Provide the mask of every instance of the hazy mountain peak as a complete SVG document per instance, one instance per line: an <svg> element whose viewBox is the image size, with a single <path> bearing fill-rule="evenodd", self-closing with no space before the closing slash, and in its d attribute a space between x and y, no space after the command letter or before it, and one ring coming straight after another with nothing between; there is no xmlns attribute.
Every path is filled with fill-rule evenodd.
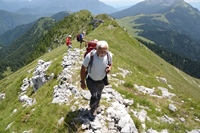
<svg viewBox="0 0 200 133"><path fill-rule="evenodd" d="M15 0L16 1L11 0L7 1L9 0L4 1L0 0L0 9L3 9L9 11L16 12L21 11L18 13L25 14L26 14L26 12L33 14L54 14L62 11L66 11L77 12L83 9L86 9L93 13L93 14L110 13L117 11L117 9L105 4L102 2L98 0L56 0ZM26 8L26 11L20 10L23 9ZM27 10L28 8L29 10L29 11Z"/></svg>

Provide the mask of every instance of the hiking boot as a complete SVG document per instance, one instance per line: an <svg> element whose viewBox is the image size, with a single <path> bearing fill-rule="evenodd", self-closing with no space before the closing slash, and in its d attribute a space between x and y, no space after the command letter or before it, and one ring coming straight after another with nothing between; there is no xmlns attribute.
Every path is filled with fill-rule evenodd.
<svg viewBox="0 0 200 133"><path fill-rule="evenodd" d="M86 110L83 110L81 115L83 116L87 116L90 112L88 109L84 109Z"/></svg>
<svg viewBox="0 0 200 133"><path fill-rule="evenodd" d="M91 108L90 111L90 113L94 115L94 113L96 109L97 108Z"/></svg>
<svg viewBox="0 0 200 133"><path fill-rule="evenodd" d="M90 121L94 121L95 117L93 114L89 113L88 116L88 118Z"/></svg>

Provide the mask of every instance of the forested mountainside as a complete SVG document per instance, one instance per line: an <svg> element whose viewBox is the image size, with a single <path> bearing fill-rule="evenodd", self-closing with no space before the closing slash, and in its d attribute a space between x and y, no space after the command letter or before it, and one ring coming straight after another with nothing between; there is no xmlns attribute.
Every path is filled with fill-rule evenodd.
<svg viewBox="0 0 200 133"><path fill-rule="evenodd" d="M0 45L3 46L11 45L13 41L14 41L19 37L21 36L29 30L33 25L33 24L37 22L38 21L36 21L26 24L22 24L13 29L7 31L1 35L0 36ZM55 21L59 21L61 20L65 17L70 15L71 13L72 15L72 12L62 11L64 12L60 12L55 14L49 17L51 18L57 20Z"/></svg>
<svg viewBox="0 0 200 133"><path fill-rule="evenodd" d="M26 24L30 23L38 19L39 19L40 15L35 15L27 14L23 15L16 13L9 12L5 10L0 10L0 35L6 32L7 31L12 29L19 25Z"/></svg>
<svg viewBox="0 0 200 133"><path fill-rule="evenodd" d="M3 77L2 75L9 66L12 71L15 71L37 58L46 52L50 51L55 48L65 43L66 35L70 34L74 37L79 33L83 31L87 31L88 33L94 29L94 27L97 27L104 18L102 18L98 16L94 17L91 13L86 10L82 13L78 12L73 14L67 17L60 21L54 21L56 20L48 17L44 17L40 19L24 34L20 37L18 38L14 41L9 46L5 48L1 48L0 51L1 54L0 61L1 66L0 67L1 78Z"/></svg>
<svg viewBox="0 0 200 133"><path fill-rule="evenodd" d="M24 24L20 25L16 27L13 29L9 30L1 35L0 36L0 44L1 46L5 46L5 47L9 45L12 45L10 44L25 33L32 27L35 22L30 22L32 23Z"/></svg>

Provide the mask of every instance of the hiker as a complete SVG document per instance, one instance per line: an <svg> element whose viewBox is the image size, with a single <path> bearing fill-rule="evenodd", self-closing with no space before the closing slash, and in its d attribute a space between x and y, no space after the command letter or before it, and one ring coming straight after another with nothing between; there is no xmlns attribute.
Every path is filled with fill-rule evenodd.
<svg viewBox="0 0 200 133"><path fill-rule="evenodd" d="M111 69L112 65L112 59L111 54L108 50L108 43L105 41L98 41L97 44L96 49L98 50L93 50L89 53L86 56L83 61L83 63L81 67L80 75L81 79L80 84L81 82L81 87L82 89L86 89L86 83L88 88L91 94L90 103L90 110L89 117L92 122L95 118L96 109L98 108L101 97L101 94L103 89L105 85L108 85L107 77L107 73L109 73ZM109 59L108 57L109 55ZM91 61L92 59L92 63Z"/></svg>
<svg viewBox="0 0 200 133"><path fill-rule="evenodd" d="M81 34L77 35L77 41L80 42L80 50L82 47L82 43L85 42L85 47L86 45L85 34L84 30Z"/></svg>
<svg viewBox="0 0 200 133"><path fill-rule="evenodd" d="M71 35L68 35L67 39L66 37L66 44L68 47L69 48L67 49L72 48Z"/></svg>

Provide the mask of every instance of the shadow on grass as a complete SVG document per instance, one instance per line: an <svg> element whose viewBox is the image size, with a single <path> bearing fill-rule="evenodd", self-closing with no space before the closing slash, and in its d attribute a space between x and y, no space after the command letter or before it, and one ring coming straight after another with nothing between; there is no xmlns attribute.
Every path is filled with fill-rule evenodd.
<svg viewBox="0 0 200 133"><path fill-rule="evenodd" d="M65 118L64 120L65 124L64 124L66 129L67 129L69 133L76 133L81 130L81 125L84 123L89 123L89 120L87 115L89 112L89 110L87 109L81 108L83 109L80 109L75 111L71 111L67 113Z"/></svg>

